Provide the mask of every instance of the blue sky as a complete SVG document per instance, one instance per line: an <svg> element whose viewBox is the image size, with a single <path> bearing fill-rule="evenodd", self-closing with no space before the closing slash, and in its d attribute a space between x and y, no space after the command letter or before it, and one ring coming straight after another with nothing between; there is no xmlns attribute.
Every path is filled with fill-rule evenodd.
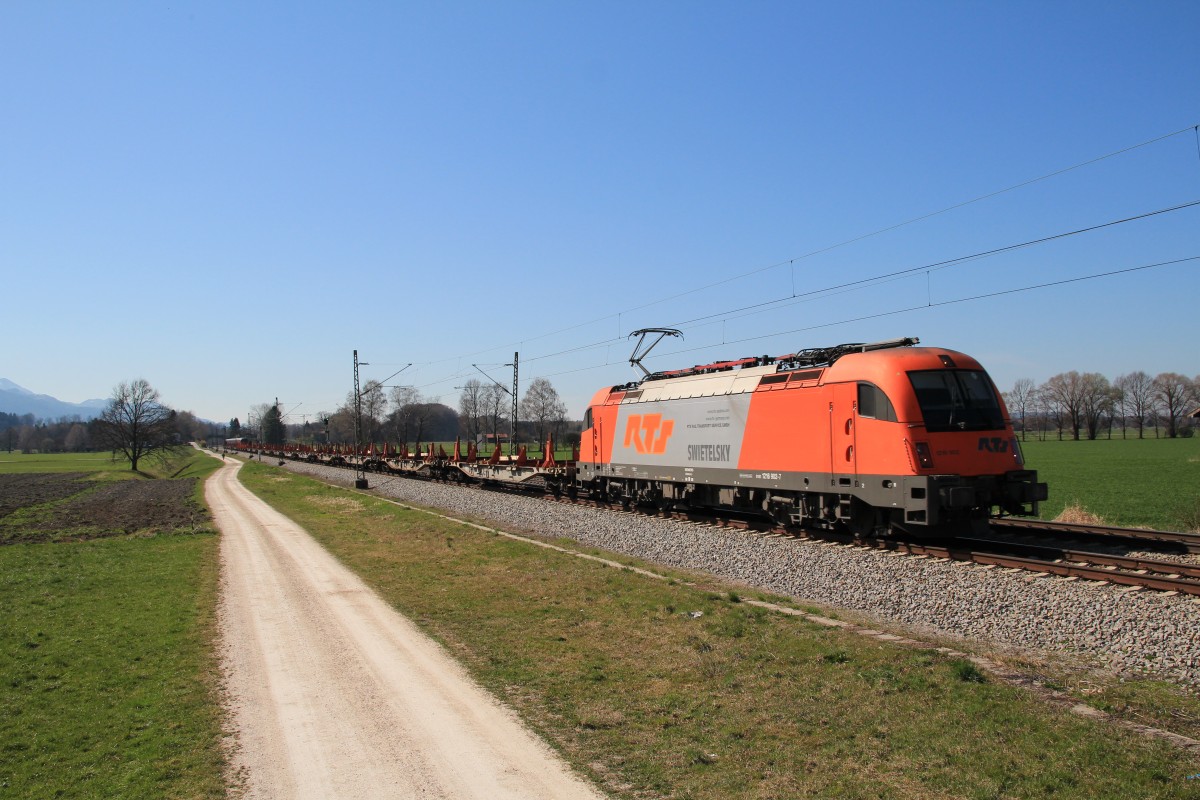
<svg viewBox="0 0 1200 800"><path fill-rule="evenodd" d="M562 2L308 4L8 2L0 6L0 98L5 120L0 160L0 266L4 297L0 377L68 401L107 396L119 381L145 377L174 406L221 422L277 397L296 418L336 408L352 386L352 350L358 349L365 381L414 364L397 378L452 406L476 363L506 385L513 351L520 351L522 384L547 376L577 417L596 388L631 380L629 332L647 326L680 326L686 338L662 344L647 365L656 370L819 345L910 336L978 356L1001 387L1066 371L1199 373L1200 260L964 302L959 300L1200 255L1200 206L935 269L917 268L1200 200L1200 47L1200 3L1036 3ZM848 290L821 291L904 270L912 273ZM994 193L1128 148L1134 149L998 194Z"/></svg>

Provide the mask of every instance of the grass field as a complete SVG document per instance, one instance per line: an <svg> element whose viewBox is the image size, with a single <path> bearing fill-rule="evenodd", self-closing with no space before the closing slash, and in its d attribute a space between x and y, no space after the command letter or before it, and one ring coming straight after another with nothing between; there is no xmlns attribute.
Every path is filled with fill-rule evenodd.
<svg viewBox="0 0 1200 800"><path fill-rule="evenodd" d="M87 526L87 540L9 544L0 547L0 670L5 686L0 702L0 797L187 798L224 796L219 711L214 694L216 666L212 649L218 566L217 538L208 527L194 533L154 531L135 520L136 536ZM0 462L0 477L27 467L45 474L87 472L83 481L107 485L156 481L129 473L127 464L112 465L105 457L32 456ZM219 464L194 452L160 469L166 474L204 476ZM91 488L40 505L31 517L49 526L62 507L94 492ZM25 508L0 517L0 523L32 510ZM68 518L67 531L79 531Z"/></svg>
<svg viewBox="0 0 1200 800"><path fill-rule="evenodd" d="M254 463L242 472L245 483L304 526L400 610L442 642L489 688L514 707L576 765L620 797L735 798L850 797L1193 797L1196 787L1186 776L1200 772L1200 758L1103 723L1087 721L1048 706L1023 691L989 681L969 664L925 651L907 650L747 606L731 586L658 581L510 540L364 496L347 498L345 491ZM1200 702L1156 685L1168 706L1196 716Z"/></svg>
<svg viewBox="0 0 1200 800"><path fill-rule="evenodd" d="M141 462L142 469L136 473L131 470L129 461L121 456L114 458L109 452L99 453L27 454L16 452L10 453L0 452L0 474L85 472L94 480L196 477L205 477L218 467L220 463L188 447L164 461L148 459Z"/></svg>
<svg viewBox="0 0 1200 800"><path fill-rule="evenodd" d="M244 468L247 482L300 521L406 614L421 624L580 767L620 797L740 798L793 797L1197 797L1200 759L1112 727L1067 716L1014 689L983 680L969 663L884 645L748 607L730 586L662 583L571 559L369 499L330 504L334 489L253 464ZM218 463L191 453L138 474L106 455L0 455L0 477L33 473L86 483L85 491L14 511L0 506L0 535L47 525L67 541L0 545L0 655L0 797L223 797L219 710L213 696L217 539L206 525L127 533L71 524L64 505L114 484L205 477ZM1028 460L1051 485L1046 516L1074 504L1116 524L1195 529L1200 487L1200 439L1025 443ZM1052 675L1062 690L1114 713L1200 737L1200 700L1164 684L1071 674Z"/></svg>
<svg viewBox="0 0 1200 800"><path fill-rule="evenodd" d="M1028 467L1039 471L1039 480L1048 482L1050 499L1041 506L1042 518L1054 519L1068 506L1080 507L1110 524L1190 531L1200 530L1200 437L1186 439L1125 439L1082 441L1028 441L1023 443Z"/></svg>
<svg viewBox="0 0 1200 800"><path fill-rule="evenodd" d="M29 454L15 452L11 453L0 453L0 473L54 473L84 471L92 473L95 478L110 477L107 473L121 474L129 471L129 462L123 458L113 459L109 453Z"/></svg>

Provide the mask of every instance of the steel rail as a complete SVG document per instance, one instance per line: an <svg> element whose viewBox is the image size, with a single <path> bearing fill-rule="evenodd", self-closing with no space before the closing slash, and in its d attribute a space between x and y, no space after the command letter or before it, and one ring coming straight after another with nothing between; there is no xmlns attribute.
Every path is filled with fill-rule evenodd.
<svg viewBox="0 0 1200 800"><path fill-rule="evenodd" d="M1021 553L1034 558L1049 560L1059 559L1065 561L1089 563L1095 565L1110 566L1131 571L1140 571L1200 579L1200 564L1190 564L1168 561L1060 548L1051 546L970 538L965 538L958 541L972 546L1007 550L1015 554Z"/></svg>
<svg viewBox="0 0 1200 800"><path fill-rule="evenodd" d="M1172 562L1158 562L1171 565L1171 573L1158 575L1119 571L1101 566L1090 566L1060 561L984 552L943 545L930 545L904 541L881 540L868 540L879 549L1030 571L1152 589L1200 596L1200 580L1181 576L1187 565L1177 565ZM1105 558L1105 554L1089 554L1088 557Z"/></svg>
<svg viewBox="0 0 1200 800"><path fill-rule="evenodd" d="M1191 553L1200 553L1200 534L1184 532L1149 530L1073 523L1053 522L1029 518L1002 517L990 520L990 526L1000 529L1006 528L1027 530L1041 533L1068 534L1135 542L1149 542L1174 544Z"/></svg>

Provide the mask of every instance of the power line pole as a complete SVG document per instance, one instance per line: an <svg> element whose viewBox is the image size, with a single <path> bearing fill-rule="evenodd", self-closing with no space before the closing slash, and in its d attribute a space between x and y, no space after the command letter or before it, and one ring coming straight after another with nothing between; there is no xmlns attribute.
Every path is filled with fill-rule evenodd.
<svg viewBox="0 0 1200 800"><path fill-rule="evenodd" d="M518 406L518 353L514 352L513 370L512 407L512 415L510 429L510 457L515 456Z"/></svg>
<svg viewBox="0 0 1200 800"><path fill-rule="evenodd" d="M355 424L355 455L356 473L355 488L360 489L368 489L368 483L362 465L361 457L359 452L361 448L361 399L360 392L359 363L356 348L353 352L353 368Z"/></svg>

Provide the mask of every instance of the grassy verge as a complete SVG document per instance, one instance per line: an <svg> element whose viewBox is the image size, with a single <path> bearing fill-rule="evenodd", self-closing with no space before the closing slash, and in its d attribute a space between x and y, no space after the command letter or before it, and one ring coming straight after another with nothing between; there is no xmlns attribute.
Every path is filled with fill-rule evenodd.
<svg viewBox="0 0 1200 800"><path fill-rule="evenodd" d="M1038 470L1040 479L1049 484L1050 500L1041 506L1042 518L1053 519L1070 506L1090 512L1109 524L1175 530L1200 530L1200 438L1185 439L1144 439L1077 441L1028 441L1022 444L1030 468Z"/></svg>
<svg viewBox="0 0 1200 800"><path fill-rule="evenodd" d="M1161 743L1057 711L1020 690L989 681L969 664L928 652L907 650L748 606L727 586L660 582L442 520L252 463L241 472L247 485L302 524L400 610L431 633L582 770L620 797L731 798L806 797L1192 797L1198 787L1186 776L1200 772L1200 759Z"/></svg>
<svg viewBox="0 0 1200 800"><path fill-rule="evenodd" d="M0 797L125 797L188 798L224 796L219 709L214 700L216 661L212 648L218 572L217 538L210 531L184 536L142 529L137 536L116 535L82 541L7 544L0 547L0 671L4 681L0 704ZM42 472L81 471L77 460L40 457ZM173 468L206 473L218 462L190 457ZM78 495L42 505L41 518L52 518L55 506L76 501ZM97 460L98 471L108 475L107 457Z"/></svg>

